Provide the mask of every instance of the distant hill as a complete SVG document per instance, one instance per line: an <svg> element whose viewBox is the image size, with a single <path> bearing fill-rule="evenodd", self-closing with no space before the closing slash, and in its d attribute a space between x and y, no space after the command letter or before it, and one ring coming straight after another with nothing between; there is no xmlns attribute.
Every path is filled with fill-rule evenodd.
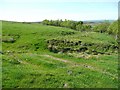
<svg viewBox="0 0 120 90"><path fill-rule="evenodd" d="M114 22L116 20L86 20L82 22L87 23L101 23L106 21L110 22Z"/></svg>

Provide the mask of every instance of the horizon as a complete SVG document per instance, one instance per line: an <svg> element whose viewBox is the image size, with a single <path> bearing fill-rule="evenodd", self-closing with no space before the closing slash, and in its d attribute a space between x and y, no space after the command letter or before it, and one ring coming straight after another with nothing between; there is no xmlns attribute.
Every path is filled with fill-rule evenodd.
<svg viewBox="0 0 120 90"><path fill-rule="evenodd" d="M79 20L79 21L83 21L83 22L104 22L104 21L116 21L116 20L112 20L112 19L111 20L109 19L109 20ZM19 22L26 22L27 23L27 22L30 22L30 23L37 23L37 22L42 22L43 20L42 21L11 21L11 20L0 20L0 21L5 21L5 22L18 22L19 23ZM62 20L62 21L66 21L62 19L56 19L56 20ZM72 21L77 21L77 20L72 20ZM67 20L69 20L68 18ZM49 19L52 20L52 19ZM45 20L45 19L44 19ZM48 19L47 20L48 20Z"/></svg>
<svg viewBox="0 0 120 90"><path fill-rule="evenodd" d="M87 1L89 0L81 1L75 0L69 1L67 0L63 1L58 1L52 0L52 2L51 2L47 0L27 0L26 1L22 0L5 0L0 3L0 10L3 11L2 16L1 14L0 20L12 21L23 22L35 22L42 21L45 19L52 20L56 20L60 19L65 20L65 19L70 20L79 21L83 21L100 20L117 20L118 18L118 0L105 0L100 2L98 1L93 0Z"/></svg>

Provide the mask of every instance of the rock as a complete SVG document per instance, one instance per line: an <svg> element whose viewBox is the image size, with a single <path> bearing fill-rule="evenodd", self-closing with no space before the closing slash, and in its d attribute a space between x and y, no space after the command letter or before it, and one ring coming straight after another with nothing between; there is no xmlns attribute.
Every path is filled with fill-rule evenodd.
<svg viewBox="0 0 120 90"><path fill-rule="evenodd" d="M68 86L68 84L66 83L62 85L64 86L62 87L67 88Z"/></svg>
<svg viewBox="0 0 120 90"><path fill-rule="evenodd" d="M68 70L67 72L69 76L70 75L73 73L72 70Z"/></svg>
<svg viewBox="0 0 120 90"><path fill-rule="evenodd" d="M80 47L79 50L79 52L84 52L89 49L86 47Z"/></svg>
<svg viewBox="0 0 120 90"><path fill-rule="evenodd" d="M2 50L1 52L0 50L0 54L3 54Z"/></svg>

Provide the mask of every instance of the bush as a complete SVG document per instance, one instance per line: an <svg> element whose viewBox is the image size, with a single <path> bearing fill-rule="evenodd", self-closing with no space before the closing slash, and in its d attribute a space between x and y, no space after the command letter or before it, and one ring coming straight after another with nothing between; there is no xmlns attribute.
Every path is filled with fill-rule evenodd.
<svg viewBox="0 0 120 90"><path fill-rule="evenodd" d="M110 24L109 22L106 22L98 24L93 28L93 31L103 33L103 32L107 32L107 30Z"/></svg>
<svg viewBox="0 0 120 90"><path fill-rule="evenodd" d="M79 31L91 31L91 25L83 25L79 24L76 26L76 30Z"/></svg>
<svg viewBox="0 0 120 90"><path fill-rule="evenodd" d="M84 27L83 29L83 25L79 24L76 26L76 30L79 31L83 31Z"/></svg>
<svg viewBox="0 0 120 90"><path fill-rule="evenodd" d="M109 34L117 35L118 31L118 21L113 22L108 28L107 31Z"/></svg>
<svg viewBox="0 0 120 90"><path fill-rule="evenodd" d="M50 21L46 19L41 22L45 25L50 25L48 24L49 22Z"/></svg>

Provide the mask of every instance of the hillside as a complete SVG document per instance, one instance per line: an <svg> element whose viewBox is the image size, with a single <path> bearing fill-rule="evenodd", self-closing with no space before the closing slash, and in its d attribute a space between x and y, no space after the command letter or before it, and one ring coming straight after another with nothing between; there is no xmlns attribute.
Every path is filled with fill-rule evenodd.
<svg viewBox="0 0 120 90"><path fill-rule="evenodd" d="M40 23L29 23L7 22L5 21L1 24L3 25L2 30L2 68L3 66L2 75L2 87L5 88L117 88L118 81L116 80L118 79L117 74L117 64L118 66L117 57L117 48L118 50L117 43L113 36L106 33L92 32L93 31L88 32L84 32L76 31L75 30L63 27L59 27L43 25Z"/></svg>

